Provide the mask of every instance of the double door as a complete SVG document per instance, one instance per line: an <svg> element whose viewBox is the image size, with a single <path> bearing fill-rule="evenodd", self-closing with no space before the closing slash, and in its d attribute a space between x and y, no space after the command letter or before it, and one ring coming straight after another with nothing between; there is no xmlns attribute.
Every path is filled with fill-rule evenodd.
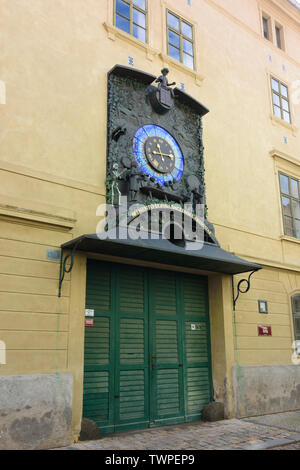
<svg viewBox="0 0 300 470"><path fill-rule="evenodd" d="M102 432L110 432L189 421L199 419L203 408L212 398L210 361L208 301L207 296L207 278L174 272L160 271L88 260L87 271L86 308L91 310L92 317L86 317L85 340L83 416L96 421Z"/></svg>

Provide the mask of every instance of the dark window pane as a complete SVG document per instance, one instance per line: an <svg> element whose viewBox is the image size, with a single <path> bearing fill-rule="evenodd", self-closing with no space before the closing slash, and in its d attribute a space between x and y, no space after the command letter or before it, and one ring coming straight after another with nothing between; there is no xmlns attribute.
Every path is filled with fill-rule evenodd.
<svg viewBox="0 0 300 470"><path fill-rule="evenodd" d="M268 21L267 19L263 17L263 27L264 37L267 39L269 39L269 34Z"/></svg>
<svg viewBox="0 0 300 470"><path fill-rule="evenodd" d="M169 46L169 55L173 58L179 61L180 61L180 50L170 45Z"/></svg>
<svg viewBox="0 0 300 470"><path fill-rule="evenodd" d="M298 198L300 197L299 192L299 187L298 180L292 179L291 180L291 193L293 197Z"/></svg>
<svg viewBox="0 0 300 470"><path fill-rule="evenodd" d="M145 0L133 0L133 4L144 10L146 9L146 5Z"/></svg>
<svg viewBox="0 0 300 470"><path fill-rule="evenodd" d="M193 33L191 25L188 24L183 21L182 22L181 29L181 33L185 36L186 36L191 39L193 38Z"/></svg>
<svg viewBox="0 0 300 470"><path fill-rule="evenodd" d="M278 106L279 108L280 106L280 100L279 96L275 93L273 91L273 101L274 105Z"/></svg>
<svg viewBox="0 0 300 470"><path fill-rule="evenodd" d="M183 63L188 67L192 69L194 68L194 64L193 57L185 53L183 53Z"/></svg>
<svg viewBox="0 0 300 470"><path fill-rule="evenodd" d="M116 5L116 12L129 19L130 17L130 5L125 2L122 0L117 0Z"/></svg>
<svg viewBox="0 0 300 470"><path fill-rule="evenodd" d="M140 40L141 41L146 42L146 33L145 29L142 28L134 24L133 25L133 36Z"/></svg>
<svg viewBox="0 0 300 470"><path fill-rule="evenodd" d="M289 188L289 178L286 176L281 174L280 177L280 182L281 190L284 194L288 194L290 193Z"/></svg>
<svg viewBox="0 0 300 470"><path fill-rule="evenodd" d="M281 95L285 97L286 98L288 98L288 89L285 85L281 84Z"/></svg>
<svg viewBox="0 0 300 470"><path fill-rule="evenodd" d="M179 35L175 33L170 30L168 30L169 39L169 43L170 43L178 48L180 48L180 37Z"/></svg>
<svg viewBox="0 0 300 470"><path fill-rule="evenodd" d="M276 32L276 40L278 48L282 49L280 48L282 48L281 39L281 29L278 27L275 28Z"/></svg>
<svg viewBox="0 0 300 470"><path fill-rule="evenodd" d="M283 117L284 121L290 124L291 123L290 114L288 112L284 111L283 112Z"/></svg>
<svg viewBox="0 0 300 470"><path fill-rule="evenodd" d="M293 202L293 210L294 216L295 218L300 220L300 202L294 201Z"/></svg>
<svg viewBox="0 0 300 470"><path fill-rule="evenodd" d="M285 216L284 217L284 228L285 234L289 236L294 237L293 220L292 218Z"/></svg>
<svg viewBox="0 0 300 470"><path fill-rule="evenodd" d="M274 115L279 118L281 119L281 108L280 108L276 106L274 106Z"/></svg>
<svg viewBox="0 0 300 470"><path fill-rule="evenodd" d="M272 88L273 90L278 92L279 94L279 82L273 78L272 79Z"/></svg>
<svg viewBox="0 0 300 470"><path fill-rule="evenodd" d="M183 39L182 41L183 51L191 55L193 55L193 43L187 40Z"/></svg>
<svg viewBox="0 0 300 470"><path fill-rule="evenodd" d="M283 213L283 214L291 217L292 216L291 207L291 202L290 198L282 197Z"/></svg>
<svg viewBox="0 0 300 470"><path fill-rule="evenodd" d="M116 15L116 26L124 31L128 33L130 33L130 25L129 20L126 19L118 15Z"/></svg>
<svg viewBox="0 0 300 470"><path fill-rule="evenodd" d="M146 26L146 19L145 14L144 14L140 12L134 8L133 9L133 22L140 26L142 26L144 29Z"/></svg>
<svg viewBox="0 0 300 470"><path fill-rule="evenodd" d="M298 317L294 317L294 326L295 340L298 341L300 340L300 318Z"/></svg>
<svg viewBox="0 0 300 470"><path fill-rule="evenodd" d="M170 13L168 13L168 25L175 29L179 31L179 19Z"/></svg>
<svg viewBox="0 0 300 470"><path fill-rule="evenodd" d="M284 110L288 112L289 112L289 102L283 98L282 99L282 104L283 110Z"/></svg>
<svg viewBox="0 0 300 470"><path fill-rule="evenodd" d="M293 297L292 300L293 309L293 313L300 313L300 295L297 295Z"/></svg>
<svg viewBox="0 0 300 470"><path fill-rule="evenodd" d="M300 220L296 219L295 221L296 237L300 239Z"/></svg>

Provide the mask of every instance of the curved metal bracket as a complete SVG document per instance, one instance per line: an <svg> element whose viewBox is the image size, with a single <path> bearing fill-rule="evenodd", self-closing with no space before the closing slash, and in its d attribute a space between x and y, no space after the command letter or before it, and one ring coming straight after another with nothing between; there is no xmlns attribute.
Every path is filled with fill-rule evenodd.
<svg viewBox="0 0 300 470"><path fill-rule="evenodd" d="M64 279L65 275L71 272L73 268L74 264L74 258L76 250L81 240L79 240L74 247L72 251L72 252L65 256L65 259L63 256L63 248L61 251L60 269L59 284L58 297L61 297L62 284ZM71 260L70 264L67 268L67 263L69 259Z"/></svg>
<svg viewBox="0 0 300 470"><path fill-rule="evenodd" d="M251 276L258 270L255 270L251 272L248 278L248 279L249 280L245 279L240 280L237 286L237 290L238 292L236 297L235 298L234 281L232 276L233 295L233 307L235 312L236 303L239 297L240 293L242 294L246 293L250 290L251 284L250 279L251 281ZM242 287L243 283L246 283L246 285L244 289Z"/></svg>

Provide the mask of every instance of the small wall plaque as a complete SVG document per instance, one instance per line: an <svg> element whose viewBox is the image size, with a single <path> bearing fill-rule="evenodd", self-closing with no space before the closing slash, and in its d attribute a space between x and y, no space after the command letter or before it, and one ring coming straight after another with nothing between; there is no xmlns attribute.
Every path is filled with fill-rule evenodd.
<svg viewBox="0 0 300 470"><path fill-rule="evenodd" d="M88 317L94 317L94 310L92 309L85 309L85 316Z"/></svg>
<svg viewBox="0 0 300 470"><path fill-rule="evenodd" d="M272 336L272 330L271 326L258 325L258 336Z"/></svg>
<svg viewBox="0 0 300 470"><path fill-rule="evenodd" d="M61 252L62 251L58 250L49 249L48 251L47 249L46 256L48 260L50 260L59 261L61 258Z"/></svg>
<svg viewBox="0 0 300 470"><path fill-rule="evenodd" d="M85 318L85 326L88 327L93 327L94 325L94 319L92 318Z"/></svg>
<svg viewBox="0 0 300 470"><path fill-rule="evenodd" d="M268 314L268 305L267 301L263 300L258 300L259 313L266 314Z"/></svg>

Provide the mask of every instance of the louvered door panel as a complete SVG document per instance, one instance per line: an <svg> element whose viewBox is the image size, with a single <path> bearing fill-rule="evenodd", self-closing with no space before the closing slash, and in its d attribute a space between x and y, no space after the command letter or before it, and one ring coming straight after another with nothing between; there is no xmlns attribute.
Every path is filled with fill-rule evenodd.
<svg viewBox="0 0 300 470"><path fill-rule="evenodd" d="M114 377L112 364L113 360L112 347L111 343L112 339L112 297L111 292L112 272L110 266L88 259L87 270L86 308L94 310L93 325L85 327L84 364L84 384L83 407L83 416L96 422L103 432L109 432L113 430L113 412L112 408L113 386Z"/></svg>
<svg viewBox="0 0 300 470"><path fill-rule="evenodd" d="M185 275L183 283L184 289L183 301L184 319L184 350L185 390L185 411L187 420L200 419L205 405L211 401L212 397L212 388L211 383L209 325L207 278Z"/></svg>
<svg viewBox="0 0 300 470"><path fill-rule="evenodd" d="M115 429L119 431L136 427L146 427L149 423L149 369L148 362L149 358L148 353L148 299L146 295L146 291L145 270L127 266L121 266L118 271L119 301L117 301L117 316L119 320L116 330L117 339L116 350L116 356L117 360L116 369L116 384L115 393L119 398L115 402L116 424Z"/></svg>
<svg viewBox="0 0 300 470"><path fill-rule="evenodd" d="M151 372L152 384L151 398L152 410L152 423L156 425L184 421L183 379L182 358L180 309L178 303L178 299L180 292L176 274L168 272L161 272L153 271L150 280L151 287L150 294L150 304L152 340L152 368Z"/></svg>

